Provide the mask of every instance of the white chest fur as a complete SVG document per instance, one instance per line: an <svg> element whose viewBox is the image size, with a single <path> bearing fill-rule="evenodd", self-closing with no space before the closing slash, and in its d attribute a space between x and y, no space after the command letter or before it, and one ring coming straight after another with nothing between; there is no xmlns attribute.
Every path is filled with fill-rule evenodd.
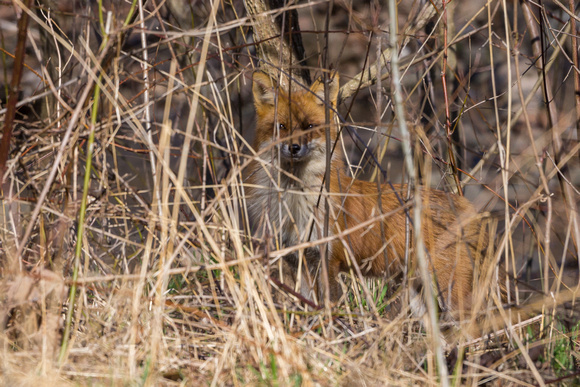
<svg viewBox="0 0 580 387"><path fill-rule="evenodd" d="M252 186L248 191L248 211L254 230L261 234L261 230L268 230L269 235L276 236L284 247L292 246L304 242L318 239L318 230L321 224L317 219L322 219L322 202L321 197L322 178L324 174L324 165L317 165L312 161L295 165L282 165L282 169L277 167L279 162L275 161L269 164L261 163L255 167L250 180Z"/></svg>

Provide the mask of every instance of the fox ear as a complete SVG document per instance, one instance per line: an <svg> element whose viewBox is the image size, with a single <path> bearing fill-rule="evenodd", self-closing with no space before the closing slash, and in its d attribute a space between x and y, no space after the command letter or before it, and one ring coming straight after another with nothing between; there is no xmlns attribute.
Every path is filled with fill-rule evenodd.
<svg viewBox="0 0 580 387"><path fill-rule="evenodd" d="M332 106L336 106L339 89L339 77L337 73L336 73L331 76L328 82L328 93L329 101ZM313 84L309 90L317 96L316 101L318 104L323 105L325 100L324 89L324 83L322 78L318 78Z"/></svg>
<svg viewBox="0 0 580 387"><path fill-rule="evenodd" d="M256 106L267 105L275 105L275 96L276 92L275 87L275 83L270 76L265 73L260 71L256 71L253 75L253 91L254 103Z"/></svg>

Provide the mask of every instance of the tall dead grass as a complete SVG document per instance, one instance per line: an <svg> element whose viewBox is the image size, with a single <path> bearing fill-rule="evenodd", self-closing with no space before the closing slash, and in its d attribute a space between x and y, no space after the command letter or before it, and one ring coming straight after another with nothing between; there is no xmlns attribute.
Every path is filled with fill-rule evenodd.
<svg viewBox="0 0 580 387"><path fill-rule="evenodd" d="M443 333L434 340L428 323L410 315L403 290L392 292L392 280L343 277L351 294L331 311L301 299L284 276L280 277L281 257L297 248L253 240L249 232L242 174L252 156L253 111L250 79L257 63L252 24L241 1L225 2L135 1L131 3L37 1L28 6L17 0L0 5L0 85L0 118L4 126L11 111L16 111L6 162L0 205L1 309L0 374L4 385L54 384L247 385L425 385L432 384L571 385L578 382L578 230L580 98L576 23L578 18L574 3L451 2L424 27L413 29L428 5L401 1L397 8L399 81L420 182L449 191L462 190L490 220L493 262L507 268L513 289L509 305L496 305L496 311L483 310L480 320L494 334L477 339L444 321L438 322ZM308 64L319 75L322 54L345 83L340 111L348 123L341 142L354 172L368 179L406 180L399 128L394 116L390 62L379 59L391 50L388 8L382 2L297 2ZM22 72L16 105L10 106L10 82L18 71ZM26 38L23 67L16 69L19 33ZM23 13L29 16L28 26L17 24Z"/></svg>

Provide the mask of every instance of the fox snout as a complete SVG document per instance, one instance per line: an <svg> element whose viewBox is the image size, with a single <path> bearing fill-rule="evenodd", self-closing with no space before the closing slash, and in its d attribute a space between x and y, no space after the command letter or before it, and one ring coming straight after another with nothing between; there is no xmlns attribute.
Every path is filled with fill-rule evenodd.
<svg viewBox="0 0 580 387"><path fill-rule="evenodd" d="M280 153L283 158L294 162L301 161L307 158L310 154L310 148L308 143L291 142L289 143L285 142L280 145Z"/></svg>

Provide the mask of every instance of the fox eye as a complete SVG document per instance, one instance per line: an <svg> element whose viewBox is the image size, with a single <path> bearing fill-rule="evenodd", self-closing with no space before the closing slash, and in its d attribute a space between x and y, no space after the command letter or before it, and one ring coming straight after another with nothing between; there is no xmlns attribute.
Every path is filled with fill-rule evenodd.
<svg viewBox="0 0 580 387"><path fill-rule="evenodd" d="M311 129L315 126L313 124L309 124L307 127L307 129Z"/></svg>
<svg viewBox="0 0 580 387"><path fill-rule="evenodd" d="M284 124L280 124L282 123L278 124L278 129L281 130L285 130L285 128Z"/></svg>

